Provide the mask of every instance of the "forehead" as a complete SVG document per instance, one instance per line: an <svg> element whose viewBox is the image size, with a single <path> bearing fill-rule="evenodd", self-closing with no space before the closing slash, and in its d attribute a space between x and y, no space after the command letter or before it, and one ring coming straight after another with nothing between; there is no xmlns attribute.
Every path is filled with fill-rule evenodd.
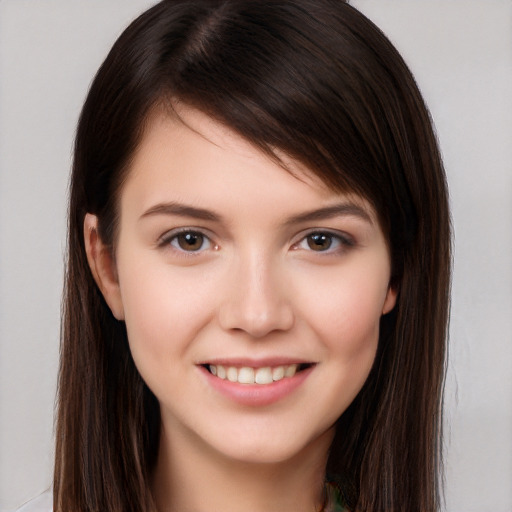
<svg viewBox="0 0 512 512"><path fill-rule="evenodd" d="M175 102L170 106L158 107L153 110L148 117L142 137L129 170L135 173L145 166L143 161L148 157L148 153L155 153L155 149L164 147L175 156L185 157L192 162L213 154L228 159L243 161L249 166L258 160L267 160L270 167L278 166L300 179L314 186L324 187L327 192L330 188L310 169L299 161L287 155L284 151L274 148L268 153L246 139L231 128L209 116L201 111L186 104ZM215 167L215 162L211 161L209 167Z"/></svg>
<svg viewBox="0 0 512 512"><path fill-rule="evenodd" d="M275 159L229 128L196 109L183 105L176 105L174 112L154 111L149 118L144 133L130 166L128 177L121 191L122 213L135 208L142 209L171 200L207 206L221 206L227 209L228 205L258 210L264 207L275 213L281 211L292 214L296 211L327 206L334 201L341 199L359 205L374 219L375 214L370 204L362 198L353 194L344 194L332 189L303 164L276 150Z"/></svg>

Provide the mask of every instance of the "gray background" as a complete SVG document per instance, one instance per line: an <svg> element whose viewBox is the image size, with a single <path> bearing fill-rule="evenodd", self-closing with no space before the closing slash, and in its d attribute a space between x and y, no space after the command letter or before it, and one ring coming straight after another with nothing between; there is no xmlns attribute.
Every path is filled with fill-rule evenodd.
<svg viewBox="0 0 512 512"><path fill-rule="evenodd" d="M415 74L435 120L449 178L455 235L455 256L450 357L446 394L446 451L447 511L452 512L512 512L512 3L508 0L360 0L351 2L381 26L402 53ZM52 461L52 421L58 356L59 316L65 229L66 193L74 129L81 104L94 73L125 24L154 1L139 0L0 0L0 511L10 510L50 486Z"/></svg>

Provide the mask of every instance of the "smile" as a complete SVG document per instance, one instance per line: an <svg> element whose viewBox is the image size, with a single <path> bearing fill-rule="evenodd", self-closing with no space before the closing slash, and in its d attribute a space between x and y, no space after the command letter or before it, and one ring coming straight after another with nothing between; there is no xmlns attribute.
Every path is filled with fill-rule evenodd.
<svg viewBox="0 0 512 512"><path fill-rule="evenodd" d="M270 366L255 368L245 366L241 367L209 364L205 366L210 373L220 379L227 380L231 382L237 382L241 384L246 384L251 385L257 384L261 385L270 384L288 378L295 376L297 372L311 366L307 364L296 364L282 365L271 367Z"/></svg>
<svg viewBox="0 0 512 512"><path fill-rule="evenodd" d="M228 399L240 405L254 407L270 405L284 399L302 386L317 365L316 363L308 362L277 361L273 362L268 361L259 363L247 361L232 361L204 362L198 366L205 378L205 382L212 388Z"/></svg>

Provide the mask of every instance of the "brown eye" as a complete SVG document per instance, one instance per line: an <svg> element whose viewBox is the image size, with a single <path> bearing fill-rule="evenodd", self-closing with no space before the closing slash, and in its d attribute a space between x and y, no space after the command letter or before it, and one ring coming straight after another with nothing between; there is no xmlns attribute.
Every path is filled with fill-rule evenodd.
<svg viewBox="0 0 512 512"><path fill-rule="evenodd" d="M314 233L307 236L307 243L309 248L314 251L325 251L332 247L333 240L333 236L325 233Z"/></svg>
<svg viewBox="0 0 512 512"><path fill-rule="evenodd" d="M178 234L173 237L171 241L171 245L176 248L183 251L190 252L197 252L206 249L210 247L210 243L208 238L199 232L190 231L186 231Z"/></svg>

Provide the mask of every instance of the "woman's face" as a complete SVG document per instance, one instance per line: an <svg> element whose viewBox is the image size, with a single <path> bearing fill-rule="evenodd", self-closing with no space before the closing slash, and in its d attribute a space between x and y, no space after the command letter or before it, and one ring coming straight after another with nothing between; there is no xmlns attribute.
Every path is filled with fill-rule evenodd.
<svg viewBox="0 0 512 512"><path fill-rule="evenodd" d="M387 245L372 207L361 198L332 191L297 164L289 161L292 175L236 134L198 111L180 108L181 119L155 115L148 126L120 196L120 223L115 255L115 284L103 292L116 316L125 321L132 355L140 374L160 402L164 432L184 450L211 450L227 458L249 462L276 462L286 460L313 446L331 441L335 421L345 410L364 384L376 355L380 317L395 305L395 291L389 287L390 261Z"/></svg>

